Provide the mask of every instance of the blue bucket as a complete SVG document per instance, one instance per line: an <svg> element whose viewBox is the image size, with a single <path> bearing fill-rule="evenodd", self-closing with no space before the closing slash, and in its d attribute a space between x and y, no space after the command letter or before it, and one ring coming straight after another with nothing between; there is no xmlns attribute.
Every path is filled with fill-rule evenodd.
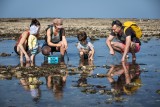
<svg viewBox="0 0 160 107"><path fill-rule="evenodd" d="M48 59L48 63L51 64L58 64L59 60L57 56L49 56Z"/></svg>

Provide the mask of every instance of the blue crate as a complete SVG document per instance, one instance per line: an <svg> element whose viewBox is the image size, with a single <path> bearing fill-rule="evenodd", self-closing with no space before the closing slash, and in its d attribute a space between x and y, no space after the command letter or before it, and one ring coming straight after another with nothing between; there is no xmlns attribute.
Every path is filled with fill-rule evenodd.
<svg viewBox="0 0 160 107"><path fill-rule="evenodd" d="M57 56L49 56L48 59L48 63L51 64L58 64L59 60Z"/></svg>

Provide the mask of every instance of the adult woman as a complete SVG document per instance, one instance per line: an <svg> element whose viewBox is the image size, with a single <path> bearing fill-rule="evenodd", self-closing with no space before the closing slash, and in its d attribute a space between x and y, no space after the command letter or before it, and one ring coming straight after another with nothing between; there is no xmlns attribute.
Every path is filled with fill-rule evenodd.
<svg viewBox="0 0 160 107"><path fill-rule="evenodd" d="M65 31L63 27L62 28L63 23L62 19L57 19L57 18L53 20L53 25L50 26L47 30L46 40L44 41L46 41L42 48L42 54L47 56L50 55L51 52L60 51L62 59L63 59L65 53L67 48L68 48L67 40L66 39L65 35Z"/></svg>
<svg viewBox="0 0 160 107"><path fill-rule="evenodd" d="M16 45L14 47L15 52L19 55L20 55L20 61L22 67L23 65L23 57L25 54L26 62L27 63L29 63L30 62L30 58L27 52L28 50L28 38L30 34L30 32L28 28L27 30L22 33L19 38L17 42L16 41ZM40 27L40 22L36 19L32 19L30 26L34 25L37 26L39 25Z"/></svg>

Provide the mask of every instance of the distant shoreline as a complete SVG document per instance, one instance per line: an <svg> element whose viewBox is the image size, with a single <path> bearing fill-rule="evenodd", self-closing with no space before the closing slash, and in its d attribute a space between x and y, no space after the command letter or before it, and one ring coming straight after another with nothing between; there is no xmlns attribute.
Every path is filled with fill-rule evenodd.
<svg viewBox="0 0 160 107"><path fill-rule="evenodd" d="M64 18L63 25L66 31L66 36L76 36L77 31L79 30L83 30L87 32L88 36L92 37L93 36L102 37L106 37L110 34L111 24L113 20L118 19L122 22L124 22L128 20L136 22L141 28L143 31L143 35L144 37L153 36L160 36L160 26L159 28L160 23L160 19L148 19L126 18ZM28 29L28 27L30 23L32 18L0 18L0 37L3 38L7 38L16 39L24 30ZM40 21L41 25L41 30L40 35L42 38L45 34L45 29L47 26L48 25L52 23L52 20L55 18L36 18Z"/></svg>

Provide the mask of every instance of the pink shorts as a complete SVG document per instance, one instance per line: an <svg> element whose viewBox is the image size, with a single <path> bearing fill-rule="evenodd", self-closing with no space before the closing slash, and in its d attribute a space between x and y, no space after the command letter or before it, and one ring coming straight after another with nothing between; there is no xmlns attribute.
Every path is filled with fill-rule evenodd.
<svg viewBox="0 0 160 107"><path fill-rule="evenodd" d="M140 51L140 47L139 43L136 43L135 53L139 52ZM126 45L122 43L122 45L123 49L121 50L123 53ZM130 51L129 50L129 52L130 52Z"/></svg>

